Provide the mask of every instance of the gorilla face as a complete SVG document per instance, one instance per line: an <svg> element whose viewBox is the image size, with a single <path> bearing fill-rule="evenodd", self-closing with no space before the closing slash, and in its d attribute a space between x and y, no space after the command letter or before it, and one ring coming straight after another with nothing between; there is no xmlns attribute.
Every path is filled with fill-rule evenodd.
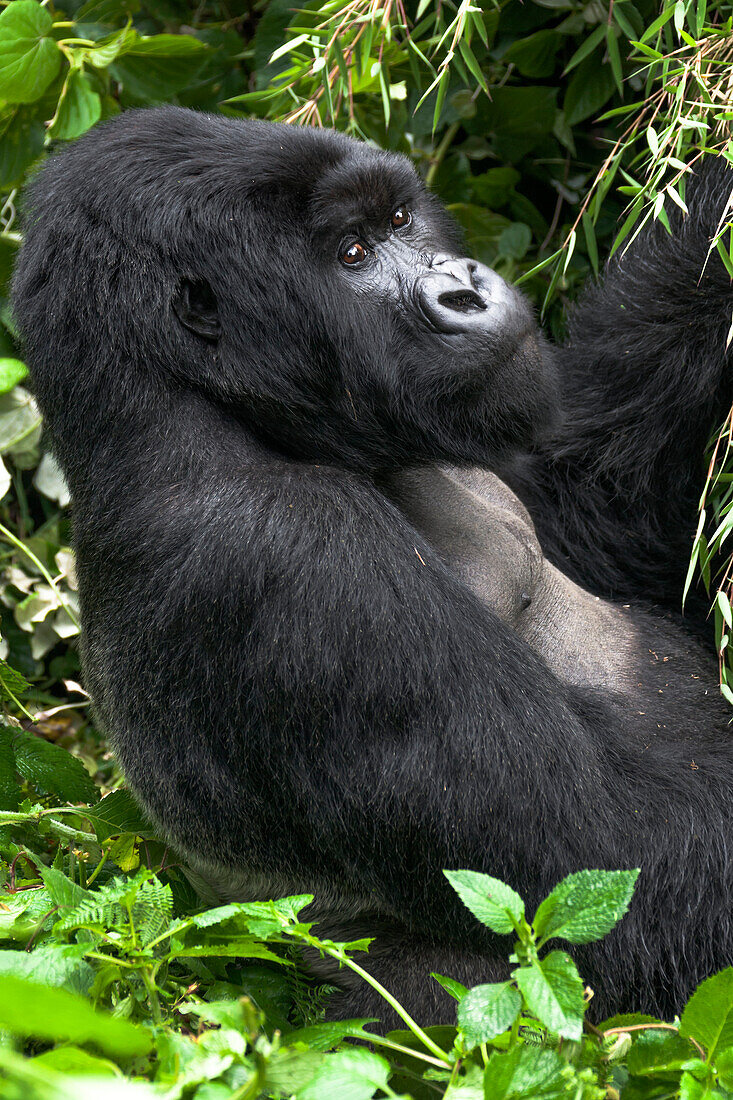
<svg viewBox="0 0 733 1100"><path fill-rule="evenodd" d="M203 116L173 108L129 113L85 137L65 153L63 197L82 241L85 270L94 256L86 291L90 309L118 326L106 335L106 354L114 350L133 372L171 376L226 406L250 431L287 455L375 471L440 459L456 463L491 463L513 446L524 445L551 418L555 380L528 307L520 295L484 265L463 257L455 224L424 187L406 159L384 153L333 132Z"/></svg>

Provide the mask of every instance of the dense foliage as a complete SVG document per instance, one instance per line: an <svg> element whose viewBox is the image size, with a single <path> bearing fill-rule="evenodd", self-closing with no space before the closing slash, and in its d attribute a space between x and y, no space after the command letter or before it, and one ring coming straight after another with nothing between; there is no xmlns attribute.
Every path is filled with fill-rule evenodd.
<svg viewBox="0 0 733 1100"><path fill-rule="evenodd" d="M52 146L71 141L120 110L160 103L341 128L411 157L463 226L469 249L511 281L521 280L559 336L564 300L650 217L665 220L671 204L684 206L686 168L708 150L729 154L733 8L718 0L505 0L481 4L465 0L314 0L297 9L290 0L231 3L143 0L0 0L0 545L0 691L6 714L0 739L0 1095L11 1100L149 1095L217 1100L263 1096L358 1100L374 1096L481 1098L733 1097L733 970L706 981L675 1024L625 1016L595 1027L583 1022L588 997L573 961L549 939L580 943L608 934L629 903L635 872L584 872L561 883L530 922L511 888L469 872L451 872L451 882L478 920L515 939L512 981L467 991L447 976L437 978L457 1000L457 1020L426 1032L384 994L407 1028L356 1046L369 1022L320 1023L327 991L307 982L297 964L302 946L326 952L354 970L359 946L322 942L297 916L306 899L218 908L202 882L166 849L125 792L104 741L89 721L77 654L78 616L66 486L41 439L41 427L7 305L10 272L22 232L22 188ZM714 600L723 687L733 702L733 678L727 662L733 580L726 542L733 523L730 419L710 456L710 477L691 565L690 584L700 573ZM733 276L728 226L721 226L717 248Z"/></svg>

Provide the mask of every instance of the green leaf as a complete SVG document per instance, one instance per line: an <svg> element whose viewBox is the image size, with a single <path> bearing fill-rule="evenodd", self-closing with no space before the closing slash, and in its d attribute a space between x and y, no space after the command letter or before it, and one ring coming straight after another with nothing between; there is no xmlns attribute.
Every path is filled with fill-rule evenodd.
<svg viewBox="0 0 733 1100"><path fill-rule="evenodd" d="M98 1077L119 1077L119 1069L113 1062L91 1055L82 1049L74 1046L66 1046L47 1051L35 1057L32 1061L33 1066L40 1066L71 1077L81 1076ZM130 1093L130 1100L134 1100L134 1094ZM104 1086L100 1092L105 1093Z"/></svg>
<svg viewBox="0 0 733 1100"><path fill-rule="evenodd" d="M387 1084L391 1070L385 1059L364 1049L355 1048L338 1052L325 1058L311 1080L302 1088L298 1090L298 1100L371 1100L377 1089L384 1089Z"/></svg>
<svg viewBox="0 0 733 1100"><path fill-rule="evenodd" d="M683 1067L695 1053L690 1042L675 1032L656 1030L648 1030L637 1038L628 1055L627 1066L629 1073L635 1076L652 1076L662 1073L681 1073Z"/></svg>
<svg viewBox="0 0 733 1100"><path fill-rule="evenodd" d="M499 934L512 934L524 918L524 903L519 895L511 888L499 880L481 873L464 870L444 871L446 877L465 905L481 922Z"/></svg>
<svg viewBox="0 0 733 1100"><path fill-rule="evenodd" d="M60 799L71 803L96 801L99 796L98 789L81 761L59 746L24 731L17 731L14 746L18 771L28 780L43 791L55 795Z"/></svg>
<svg viewBox="0 0 733 1100"><path fill-rule="evenodd" d="M459 1001L463 998L468 991L468 988L454 979L432 972L431 976L450 996Z"/></svg>
<svg viewBox="0 0 733 1100"><path fill-rule="evenodd" d="M217 944L195 944L189 947L174 949L170 952L170 958L197 957L235 957L264 959L283 965L292 965L288 960L277 955L255 939L246 939Z"/></svg>
<svg viewBox="0 0 733 1100"><path fill-rule="evenodd" d="M61 64L61 54L55 41L49 36L52 28L52 19L48 11L33 0L15 0L0 13L0 98L11 103L29 103L38 100L58 72Z"/></svg>
<svg viewBox="0 0 733 1100"><path fill-rule="evenodd" d="M541 1100L565 1095L563 1070L567 1064L553 1051L525 1045L518 1045L507 1053L495 1053L490 1059L484 1075L484 1095L487 1100Z"/></svg>
<svg viewBox="0 0 733 1100"><path fill-rule="evenodd" d="M520 995L510 982L479 985L469 990L460 1002L457 1011L457 1023L471 1047L477 1046L494 1038L510 1027L521 1011L522 1000Z"/></svg>
<svg viewBox="0 0 733 1100"><path fill-rule="evenodd" d="M283 1045L289 1046L299 1044L305 1045L308 1049L323 1052L333 1049L347 1038L357 1038L368 1041L370 1034L364 1030L365 1026L376 1021L366 1018L316 1024L291 1031L282 1040Z"/></svg>
<svg viewBox="0 0 733 1100"><path fill-rule="evenodd" d="M567 74L589 56L599 43L604 39L606 31L606 24L599 24L594 30L583 42L576 52L572 56L563 73L563 77Z"/></svg>
<svg viewBox="0 0 733 1100"><path fill-rule="evenodd" d="M87 944L55 944L48 946L37 947L32 951L0 950L0 974L10 975L46 985L64 988L68 991L84 995L88 993L94 979L94 970L82 957L88 948Z"/></svg>
<svg viewBox="0 0 733 1100"><path fill-rule="evenodd" d="M519 260L525 256L530 246L532 238L532 232L527 224L520 222L514 222L505 229L501 234L498 241L498 254Z"/></svg>
<svg viewBox="0 0 733 1100"><path fill-rule="evenodd" d="M595 116L612 95L615 88L614 78L610 67L600 64L596 57L589 57L579 67L567 86L563 107L567 124L572 127L591 116Z"/></svg>
<svg viewBox="0 0 733 1100"><path fill-rule="evenodd" d="M53 1041L68 1041L79 1044L93 1043L108 1052L123 1057L143 1055L151 1048L151 1040L144 1032L127 1021L97 1012L81 996L8 975L0 975L0 1026L15 1035Z"/></svg>
<svg viewBox="0 0 733 1100"><path fill-rule="evenodd" d="M181 35L160 35L140 39L111 66L109 71L135 99L153 103L170 101L171 97L194 82L207 58L207 49L197 38Z"/></svg>
<svg viewBox="0 0 733 1100"><path fill-rule="evenodd" d="M554 72L556 55L563 40L561 36L555 30L540 30L525 38L514 42L506 52L504 60L508 62L513 62L520 73L524 76L532 78L542 78L551 76Z"/></svg>
<svg viewBox="0 0 733 1100"><path fill-rule="evenodd" d="M132 833L144 837L150 837L154 835L153 827L128 790L119 789L102 798L91 811L85 813L93 827L99 840L104 840L113 835L124 833Z"/></svg>
<svg viewBox="0 0 733 1100"><path fill-rule="evenodd" d="M63 87L56 115L49 131L50 136L58 140L74 140L93 126L101 117L101 97L92 88L87 77L78 69L73 69L69 73Z"/></svg>
<svg viewBox="0 0 733 1100"><path fill-rule="evenodd" d="M583 985L574 962L565 952L553 951L543 959L514 971L513 975L529 1009L547 1028L561 1036L578 1041L582 1034L582 1023L584 1011Z"/></svg>
<svg viewBox="0 0 733 1100"><path fill-rule="evenodd" d="M18 782L13 747L14 729L0 727L0 810L13 810L18 808L20 800L20 790Z"/></svg>
<svg viewBox="0 0 733 1100"><path fill-rule="evenodd" d="M0 659L0 696L12 701L16 700L26 692L30 685L20 672L10 666L4 659ZM10 730L11 733L18 734L18 730Z"/></svg>
<svg viewBox="0 0 733 1100"><path fill-rule="evenodd" d="M25 172L43 152L45 131L42 121L34 115L35 108L19 107L12 110L0 113L0 188L7 189L20 182Z"/></svg>
<svg viewBox="0 0 733 1100"><path fill-rule="evenodd" d="M557 936L575 944L584 944L600 939L610 931L627 911L639 872L635 869L626 871L584 870L567 876L540 905L532 923L540 945Z"/></svg>
<svg viewBox="0 0 733 1100"><path fill-rule="evenodd" d="M709 1060L713 1060L716 1050L733 1047L733 967L729 967L701 983L686 1005L681 1018L680 1035L697 1040L707 1052Z"/></svg>
<svg viewBox="0 0 733 1100"><path fill-rule="evenodd" d="M28 369L24 362L20 360L12 358L0 358L0 395L9 392L15 385L26 377Z"/></svg>

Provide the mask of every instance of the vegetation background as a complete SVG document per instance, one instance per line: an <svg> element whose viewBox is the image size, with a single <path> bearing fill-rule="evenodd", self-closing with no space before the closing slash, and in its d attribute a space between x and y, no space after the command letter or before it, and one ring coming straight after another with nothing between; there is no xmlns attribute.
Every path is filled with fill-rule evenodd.
<svg viewBox="0 0 733 1100"><path fill-rule="evenodd" d="M514 982L469 992L442 978L458 1002L458 1020L427 1034L413 1021L378 1047L388 1059L341 1041L362 1031L316 1024L324 997L292 965L296 945L312 934L296 918L303 899L279 907L207 909L215 900L157 839L127 794L105 743L90 718L78 662L78 615L66 485L48 452L8 307L9 278L23 231L22 198L25 184L47 153L122 110L164 103L307 125L331 125L408 156L463 226L470 251L531 294L556 338L562 335L564 303L647 221L684 204L686 173L699 156L717 152L731 160L730 121L733 116L733 7L722 0L466 0L256 0L225 3L184 0L0 0L0 689L6 717L0 731L0 977L0 1097L79 1097L103 1095L219 1098L293 1095L308 1100L381 1096L448 1097L708 1097L733 1095L733 978L727 970L699 993L681 1027L625 1018L581 1031L585 1002L570 956L554 951L538 962L543 921L526 922L521 901L509 890L503 915L487 911L487 881L453 882L478 919L516 936L520 961ZM687 582L706 584L713 608L723 691L733 703L733 675L727 657L733 575L727 540L733 525L732 418L711 445L709 476ZM634 883L614 876L565 885L564 904L596 911L595 935L603 935L623 913ZM715 243L733 278L733 230L726 224ZM320 944L352 967L351 950ZM578 942L569 925L551 934Z"/></svg>

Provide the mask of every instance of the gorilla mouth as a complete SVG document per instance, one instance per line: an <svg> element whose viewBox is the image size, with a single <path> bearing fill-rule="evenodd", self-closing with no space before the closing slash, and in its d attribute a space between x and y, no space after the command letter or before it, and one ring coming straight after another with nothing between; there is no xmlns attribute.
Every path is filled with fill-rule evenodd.
<svg viewBox="0 0 733 1100"><path fill-rule="evenodd" d="M458 290L445 292L439 295L438 300L439 305L447 309L462 313L467 313L479 310L486 310L486 304L478 293L472 290L465 288Z"/></svg>

